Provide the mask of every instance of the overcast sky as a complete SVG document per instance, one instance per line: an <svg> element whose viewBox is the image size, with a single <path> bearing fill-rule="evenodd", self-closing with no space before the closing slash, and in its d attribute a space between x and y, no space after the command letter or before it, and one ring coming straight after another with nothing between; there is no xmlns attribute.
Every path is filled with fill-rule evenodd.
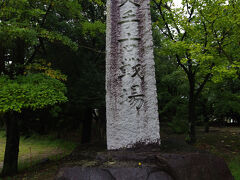
<svg viewBox="0 0 240 180"><path fill-rule="evenodd" d="M173 0L174 3L178 8L181 4L182 0Z"/></svg>

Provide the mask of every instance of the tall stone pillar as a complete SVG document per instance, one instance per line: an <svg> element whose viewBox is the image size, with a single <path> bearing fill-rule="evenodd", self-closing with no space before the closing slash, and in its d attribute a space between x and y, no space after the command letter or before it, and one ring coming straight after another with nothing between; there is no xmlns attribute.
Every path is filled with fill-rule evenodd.
<svg viewBox="0 0 240 180"><path fill-rule="evenodd" d="M158 111L156 87L155 72L153 52L153 46L151 20L149 0L107 0L107 30L106 49L107 53L106 60L106 87L107 133L107 146L109 150L124 148L129 148L139 143L144 144L156 143L160 144L160 129L158 115Z"/></svg>

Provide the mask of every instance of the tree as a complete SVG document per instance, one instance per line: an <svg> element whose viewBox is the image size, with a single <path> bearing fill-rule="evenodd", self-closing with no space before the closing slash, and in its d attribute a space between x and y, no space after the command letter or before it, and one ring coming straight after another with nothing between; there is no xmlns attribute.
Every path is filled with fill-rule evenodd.
<svg viewBox="0 0 240 180"><path fill-rule="evenodd" d="M61 15L65 10L71 10L70 17L65 18L66 24L70 23L72 19L78 20L81 18L79 1L65 0L67 1L49 0L24 0L14 1L0 1L0 82L1 86L0 105L0 112L4 113L6 125L7 137L3 171L2 172L3 175L11 175L17 172L18 153L19 141L19 123L21 119L21 111L25 109L30 109L34 110L63 102L66 102L67 98L65 97L66 89L64 85L57 79L63 77L59 71L55 71L50 67L51 65L46 66L41 63L46 56L45 42L57 43L57 42L76 50L78 45L61 31L57 31L50 26L45 26L51 21L50 17ZM35 64L39 64L38 68L26 68Z"/></svg>
<svg viewBox="0 0 240 180"><path fill-rule="evenodd" d="M236 75L236 67L238 67L239 50L238 41L235 36L239 36L239 30L237 30L237 25L233 25L239 18L239 7L237 7L239 2L232 1L228 4L223 1L216 0L212 1L204 0L186 0L182 1L182 8L173 8L173 1L157 0L153 0L154 28L161 32L163 40L160 49L161 53L168 54L169 59L175 61L179 67L183 70L186 75L188 82L188 116L189 130L187 140L190 143L194 143L196 140L195 132L196 108L197 101L207 82L215 76L215 78L220 78L224 71L227 76Z"/></svg>
<svg viewBox="0 0 240 180"><path fill-rule="evenodd" d="M62 129L67 131L74 130L79 127L82 128L82 136L81 142L89 142L90 140L92 115L93 109L100 109L100 114L104 114L105 108L105 31L106 27L105 22L105 9L106 9L104 1L95 0L97 1L80 1L82 8L81 13L83 16L80 23L76 25L68 28L68 34L74 42L78 43L79 49L74 53L60 45L49 45L47 49L48 58L56 67L62 70L62 72L68 76L68 80L66 84L68 89L68 93L67 95L69 100L63 107L59 115L61 119L61 125ZM51 25L58 29L63 29L59 25L62 20L55 20ZM105 116L102 116L101 120L104 124Z"/></svg>
<svg viewBox="0 0 240 180"><path fill-rule="evenodd" d="M25 76L18 76L13 80L6 76L2 76L0 79L0 83L1 87L0 92L0 112L5 114L8 118L6 121L7 140L6 145L3 170L3 175L8 175L17 172L17 166L19 139L19 121L22 120L17 117L21 117L21 111L25 109L31 109L33 110L41 108L68 101L65 95L66 89L63 83L58 80L54 79L43 74L29 74Z"/></svg>
<svg viewBox="0 0 240 180"><path fill-rule="evenodd" d="M232 79L230 78L224 78L224 81L217 82L213 83L210 85L211 89L208 96L209 99L208 102L213 108L213 110L212 115L217 122L221 125L222 124L226 124L226 120L231 120L235 122L235 125L240 123L240 106L239 91L240 83L239 78Z"/></svg>
<svg viewBox="0 0 240 180"><path fill-rule="evenodd" d="M158 54L159 51L157 47L157 42L155 41L155 47L156 45L155 54L156 72L157 88L158 100L159 112L161 124L165 123L171 126L172 130L177 133L185 133L187 129L187 123L186 119L187 115L186 111L187 109L187 94L186 89L188 88L188 84L186 82L186 78L184 72L165 56ZM155 34L153 39L155 39Z"/></svg>

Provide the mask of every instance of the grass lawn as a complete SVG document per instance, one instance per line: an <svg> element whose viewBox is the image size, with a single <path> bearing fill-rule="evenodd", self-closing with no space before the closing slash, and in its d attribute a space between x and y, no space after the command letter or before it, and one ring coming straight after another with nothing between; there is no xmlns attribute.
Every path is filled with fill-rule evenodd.
<svg viewBox="0 0 240 180"><path fill-rule="evenodd" d="M235 158L234 158L228 162L229 167L232 173L235 178L235 180L240 180L240 156L239 156Z"/></svg>
<svg viewBox="0 0 240 180"><path fill-rule="evenodd" d="M212 153L224 158L228 165L232 173L235 178L235 180L240 180L240 128L236 128L228 127L230 128L223 127L225 128L211 128L209 133L204 133L202 128L198 128L198 141L196 145L195 146L200 149L206 150Z"/></svg>
<svg viewBox="0 0 240 180"><path fill-rule="evenodd" d="M32 137L25 139L22 136L20 140L19 153L19 171L26 169L48 158L50 160L56 160L72 152L72 151L76 145L73 143L68 141L58 140L52 137L52 138L48 136L49 137L32 136ZM0 131L0 170L2 169L4 157L5 145L6 140L5 133L6 132Z"/></svg>
<svg viewBox="0 0 240 180"><path fill-rule="evenodd" d="M20 162L20 169L26 168L13 178L6 178L3 180L21 180L26 179L33 180L31 179L42 180L50 180L55 178L56 174L60 167L71 162L63 160L57 160L61 157L71 152L74 147L73 143L66 142L58 140L52 140L48 138L32 137L25 140L21 138L20 149L20 154L19 158ZM197 131L197 136L198 140L195 145L198 149L205 150L224 158L236 180L240 180L240 128L210 128L210 133L204 133L203 128L198 126ZM29 168L30 164L30 148L31 146L32 161L36 163L41 159L48 157L51 159L55 159L57 161L51 161L43 165L34 166L33 168ZM5 138L2 132L0 132L0 139L1 149L5 144ZM4 150L0 149L0 161L4 160L3 159L3 151ZM172 134L172 135L177 137L181 136L184 141L184 135ZM167 136L169 134L163 133L162 136ZM162 128L161 132L162 134L163 130Z"/></svg>

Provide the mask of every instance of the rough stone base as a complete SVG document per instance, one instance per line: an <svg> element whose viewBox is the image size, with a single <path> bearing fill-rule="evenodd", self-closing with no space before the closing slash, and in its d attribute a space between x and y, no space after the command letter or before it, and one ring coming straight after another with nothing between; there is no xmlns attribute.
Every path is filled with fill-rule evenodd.
<svg viewBox="0 0 240 180"><path fill-rule="evenodd" d="M224 160L214 155L207 153L191 152L193 153L162 153L155 149L150 150L152 151L138 151L134 150L126 151L110 151L98 153L94 164L90 167L77 166L71 167L67 167L60 169L57 175L57 180L232 180L234 179Z"/></svg>
<svg viewBox="0 0 240 180"><path fill-rule="evenodd" d="M63 168L59 174L57 179L60 180L147 180L145 179L152 180L173 180L169 175L162 171L156 172L155 172L150 168L103 168L105 169L97 168L89 168L77 167L73 167L71 168Z"/></svg>

